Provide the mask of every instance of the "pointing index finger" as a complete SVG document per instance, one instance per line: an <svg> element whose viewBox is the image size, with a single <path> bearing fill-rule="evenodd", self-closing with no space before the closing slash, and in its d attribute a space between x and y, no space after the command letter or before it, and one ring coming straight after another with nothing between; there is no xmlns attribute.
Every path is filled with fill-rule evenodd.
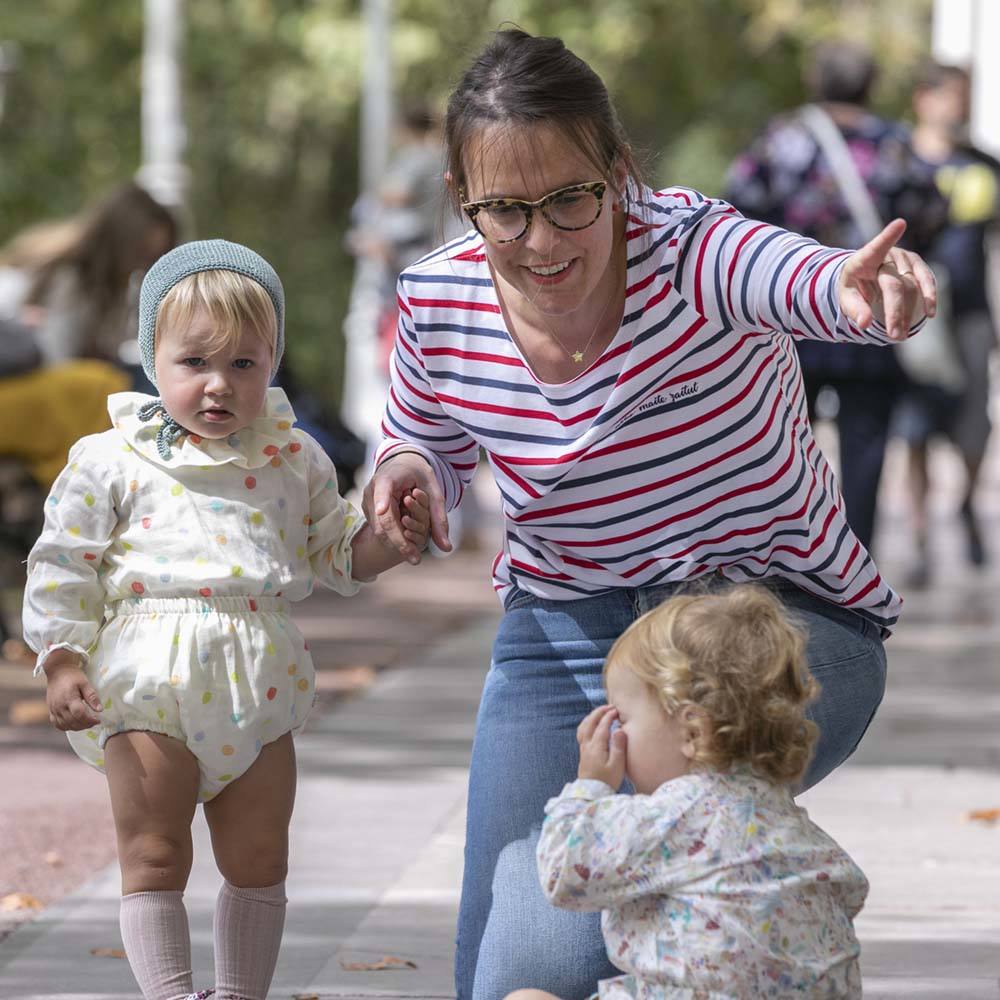
<svg viewBox="0 0 1000 1000"><path fill-rule="evenodd" d="M884 261L889 251L895 246L906 230L906 223L902 218L897 218L885 226L882 231L855 253L856 262L866 269L876 270Z"/></svg>

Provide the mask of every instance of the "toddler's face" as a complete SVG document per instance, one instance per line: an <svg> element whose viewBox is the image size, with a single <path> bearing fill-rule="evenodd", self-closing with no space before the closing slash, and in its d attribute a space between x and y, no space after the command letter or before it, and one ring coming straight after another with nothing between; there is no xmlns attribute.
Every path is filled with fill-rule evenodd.
<svg viewBox="0 0 1000 1000"><path fill-rule="evenodd" d="M687 729L678 718L665 712L652 690L627 666L618 664L609 671L606 681L608 702L617 709L619 725L627 736L626 757L626 775L639 793L650 794L666 782L688 773L690 762L685 750Z"/></svg>
<svg viewBox="0 0 1000 1000"><path fill-rule="evenodd" d="M205 310L197 309L186 329L164 329L155 350L155 365L159 392L167 411L174 420L190 432L212 439L223 438L249 425L261 412L270 378L272 362L271 350L263 339L250 331L244 331L236 344L213 354L207 353L214 322Z"/></svg>

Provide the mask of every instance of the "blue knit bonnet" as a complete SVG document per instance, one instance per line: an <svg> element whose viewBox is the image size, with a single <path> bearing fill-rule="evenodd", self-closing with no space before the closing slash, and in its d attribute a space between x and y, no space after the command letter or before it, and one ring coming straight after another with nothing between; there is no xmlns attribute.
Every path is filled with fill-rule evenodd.
<svg viewBox="0 0 1000 1000"><path fill-rule="evenodd" d="M227 270L241 274L255 281L266 291L274 306L277 323L274 357L271 378L276 374L284 352L284 298L282 284L273 267L257 253L247 247L221 239L213 239L182 244L161 257L147 272L142 283L139 301L138 339L143 369L150 382L157 384L155 368L155 328L158 309L165 296L179 281L193 274L213 270ZM159 452L166 458L170 452L170 444L184 432L166 413L159 399L141 408L140 419L146 420L161 412L165 421L158 440Z"/></svg>

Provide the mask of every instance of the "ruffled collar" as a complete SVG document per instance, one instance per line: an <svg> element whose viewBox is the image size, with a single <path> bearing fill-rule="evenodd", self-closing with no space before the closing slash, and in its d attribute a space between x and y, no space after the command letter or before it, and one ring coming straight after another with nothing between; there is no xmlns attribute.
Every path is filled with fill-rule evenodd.
<svg viewBox="0 0 1000 1000"><path fill-rule="evenodd" d="M252 469L274 463L280 452L293 441L292 430L296 417L283 388L272 387L267 390L263 411L251 424L223 439L208 439L185 431L171 444L168 457L163 457L157 447L157 436L162 425L162 418L156 416L145 422L138 417L139 410L153 402L156 397L134 392L115 393L108 397L108 409L113 425L130 447L155 464L165 468L220 466L231 463L241 468Z"/></svg>

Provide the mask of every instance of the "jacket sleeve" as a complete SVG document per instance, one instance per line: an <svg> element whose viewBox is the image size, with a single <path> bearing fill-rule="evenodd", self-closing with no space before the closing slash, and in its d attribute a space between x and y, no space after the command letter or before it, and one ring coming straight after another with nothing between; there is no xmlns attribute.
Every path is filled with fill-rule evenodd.
<svg viewBox="0 0 1000 1000"><path fill-rule="evenodd" d="M308 436L297 432L295 437L303 446L306 457L309 494L309 521L307 537L307 553L314 576L322 584L345 596L354 595L360 588L360 583L352 578L352 540L365 523L364 517L338 493L336 469L332 461L315 440Z"/></svg>
<svg viewBox="0 0 1000 1000"><path fill-rule="evenodd" d="M113 540L118 521L120 498L120 475L90 449L85 438L71 449L68 464L56 479L45 505L44 527L29 555L23 607L23 630L25 642L38 653L34 674L39 674L52 649L68 649L80 654L85 664L104 618L105 591L101 577L102 558Z"/></svg>
<svg viewBox="0 0 1000 1000"><path fill-rule="evenodd" d="M549 800L537 852L538 871L543 891L553 905L572 910L594 911L617 906L637 896L668 892L685 881L687 851L698 839L684 819L696 793L685 787L674 797L615 794L609 786L595 780L578 780L566 785L559 797Z"/></svg>

